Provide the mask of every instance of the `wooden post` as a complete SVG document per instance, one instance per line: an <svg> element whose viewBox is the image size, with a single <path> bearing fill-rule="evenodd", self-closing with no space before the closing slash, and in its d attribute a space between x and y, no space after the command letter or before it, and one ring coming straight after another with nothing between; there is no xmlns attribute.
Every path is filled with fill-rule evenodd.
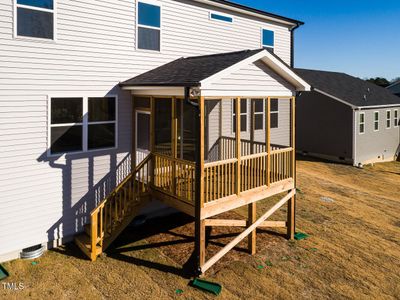
<svg viewBox="0 0 400 300"><path fill-rule="evenodd" d="M266 114L265 118L266 124L266 138L265 136L266 142L266 150L268 154L267 155L267 185L269 188L271 179L270 177L270 173L271 167L270 169L271 161L271 147L270 143L271 139L271 117L270 113L271 107L271 98L269 97L267 98L266 107Z"/></svg>
<svg viewBox="0 0 400 300"><path fill-rule="evenodd" d="M254 154L254 143L255 121L255 115L254 117L255 109L255 101L258 101L253 99L249 102L251 102L251 111L250 116L251 120L250 127L250 146L251 144L250 154ZM248 227L252 225L256 220L256 202L255 202L248 205L248 218L247 225ZM248 249L251 255L254 255L256 252L256 229L249 234L248 239ZM257 166L252 165L255 169Z"/></svg>
<svg viewBox="0 0 400 300"><path fill-rule="evenodd" d="M150 111L151 109L150 116L150 153L153 154L155 150L155 102L154 97L150 97ZM155 162L153 156L152 156L150 164L150 184L153 185L155 184L154 179L154 172Z"/></svg>
<svg viewBox="0 0 400 300"><path fill-rule="evenodd" d="M235 102L235 107L236 113L235 111L236 121L236 130L235 134L236 144L236 156L237 160L236 165L236 179L235 192L238 196L239 195L241 190L241 176L240 172L241 166L241 140L240 133L241 133L240 114L241 99L242 98L238 97Z"/></svg>
<svg viewBox="0 0 400 300"><path fill-rule="evenodd" d="M292 97L290 101L291 101L291 141L292 153L291 170L293 178L295 182L296 183L295 168L296 161L295 160L295 153L296 155L295 148L295 97ZM294 239L295 229L295 193L288 202L287 215L287 237L292 240ZM296 190L296 185L295 183L295 188Z"/></svg>
<svg viewBox="0 0 400 300"><path fill-rule="evenodd" d="M195 191L196 195L195 204L195 247L197 262L197 270L200 275L202 273L201 269L205 262L205 220L201 220L201 210L204 205L204 137L204 97L199 97L198 102L198 120L196 123L198 128L196 128L198 133L196 140L196 153L197 151L196 160L196 184Z"/></svg>
<svg viewBox="0 0 400 300"><path fill-rule="evenodd" d="M171 110L171 144L172 150L171 148L172 157L175 159L177 158L177 127L176 106L176 97L172 97ZM176 164L175 160L174 160L172 164L172 190L174 195L178 194L177 193L176 188Z"/></svg>

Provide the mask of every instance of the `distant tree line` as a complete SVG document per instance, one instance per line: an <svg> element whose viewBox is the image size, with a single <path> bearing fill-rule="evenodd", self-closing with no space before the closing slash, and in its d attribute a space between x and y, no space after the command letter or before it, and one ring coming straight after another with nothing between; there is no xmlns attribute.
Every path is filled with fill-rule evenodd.
<svg viewBox="0 0 400 300"><path fill-rule="evenodd" d="M398 77L390 81L385 78L381 77L376 77L374 78L370 78L365 80L369 82L370 82L382 87L386 87L395 82L400 80L400 77Z"/></svg>

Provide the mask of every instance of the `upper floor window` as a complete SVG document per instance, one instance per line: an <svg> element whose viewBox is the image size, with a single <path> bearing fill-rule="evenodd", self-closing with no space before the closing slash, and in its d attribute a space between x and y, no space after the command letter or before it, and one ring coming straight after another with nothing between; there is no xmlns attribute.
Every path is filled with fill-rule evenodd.
<svg viewBox="0 0 400 300"><path fill-rule="evenodd" d="M241 132L247 132L247 99L241 99L240 104L240 120ZM232 112L233 110L232 119L232 125L233 129L232 130L234 134L236 131L236 99L233 99L232 102Z"/></svg>
<svg viewBox="0 0 400 300"><path fill-rule="evenodd" d="M386 112L386 128L389 129L391 128L391 112L392 111L388 110Z"/></svg>
<svg viewBox="0 0 400 300"><path fill-rule="evenodd" d="M212 12L210 14L210 19L213 20L226 22L231 23L233 23L233 18L230 16L218 13Z"/></svg>
<svg viewBox="0 0 400 300"><path fill-rule="evenodd" d="M398 110L394 110L394 127L398 127L399 125L399 114Z"/></svg>
<svg viewBox="0 0 400 300"><path fill-rule="evenodd" d="M374 113L374 131L379 131L379 112L377 111L375 112Z"/></svg>
<svg viewBox="0 0 400 300"><path fill-rule="evenodd" d="M114 148L116 145L116 97L111 97L91 98L76 97L72 98L51 98L50 107L50 139L49 154L58 154L108 148Z"/></svg>
<svg viewBox="0 0 400 300"><path fill-rule="evenodd" d="M270 127L273 128L278 128L279 110L279 104L278 99L271 99L270 102L270 119L271 117L270 123Z"/></svg>
<svg viewBox="0 0 400 300"><path fill-rule="evenodd" d="M160 51L161 41L161 7L157 5L144 2L138 2L137 11L137 48L140 49Z"/></svg>
<svg viewBox="0 0 400 300"><path fill-rule="evenodd" d="M365 133L365 113L360 113L359 116L359 133L361 134Z"/></svg>
<svg viewBox="0 0 400 300"><path fill-rule="evenodd" d="M265 29L262 29L262 47L271 52L274 52L274 31L269 30Z"/></svg>
<svg viewBox="0 0 400 300"><path fill-rule="evenodd" d="M53 0L16 0L16 28L15 30L16 36L20 36L37 38L48 39L54 39L54 5Z"/></svg>

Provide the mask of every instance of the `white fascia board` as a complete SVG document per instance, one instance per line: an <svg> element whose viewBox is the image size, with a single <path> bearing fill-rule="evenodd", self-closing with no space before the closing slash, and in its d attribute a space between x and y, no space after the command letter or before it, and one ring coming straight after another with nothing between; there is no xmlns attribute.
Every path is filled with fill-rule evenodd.
<svg viewBox="0 0 400 300"><path fill-rule="evenodd" d="M393 104L381 105L365 106L360 106L356 108L358 109L367 109L382 108L399 107L400 107L400 103L398 104Z"/></svg>
<svg viewBox="0 0 400 300"><path fill-rule="evenodd" d="M269 21L271 21L289 26L292 28L297 26L297 24L293 22L286 21L278 18L271 17L257 13L242 9L233 7L229 5L218 3L208 0L193 0L196 2L205 4L224 9L232 11L251 16L255 17Z"/></svg>
<svg viewBox="0 0 400 300"><path fill-rule="evenodd" d="M269 97L267 96L274 97L293 97L294 93L279 91L281 92L271 92L270 90L262 91L240 90L231 91L217 90L210 89L208 90L201 90L201 96L208 97L243 97L262 98Z"/></svg>
<svg viewBox="0 0 400 300"><path fill-rule="evenodd" d="M400 81L396 81L398 82L395 82L387 87L385 88L388 89L389 89L398 85L400 85Z"/></svg>
<svg viewBox="0 0 400 300"><path fill-rule="evenodd" d="M219 72L201 81L201 89L212 89L210 86L211 84L232 73L247 65L255 62L261 60L269 67L279 75L289 82L295 86L297 91L311 91L311 86L290 69L290 68L283 63L266 50L263 50Z"/></svg>

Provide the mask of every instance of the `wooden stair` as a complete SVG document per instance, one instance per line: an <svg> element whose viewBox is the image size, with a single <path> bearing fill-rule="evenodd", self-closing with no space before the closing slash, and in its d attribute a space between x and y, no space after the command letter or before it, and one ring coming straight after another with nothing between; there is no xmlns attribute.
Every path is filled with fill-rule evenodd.
<svg viewBox="0 0 400 300"><path fill-rule="evenodd" d="M150 177L150 163L151 156L149 155L136 167L135 171L130 174L113 190L111 194L100 203L90 214L91 222L83 227L85 231L74 237L75 242L85 255L93 261L111 244L132 221L139 213L141 209L150 199L149 187Z"/></svg>

